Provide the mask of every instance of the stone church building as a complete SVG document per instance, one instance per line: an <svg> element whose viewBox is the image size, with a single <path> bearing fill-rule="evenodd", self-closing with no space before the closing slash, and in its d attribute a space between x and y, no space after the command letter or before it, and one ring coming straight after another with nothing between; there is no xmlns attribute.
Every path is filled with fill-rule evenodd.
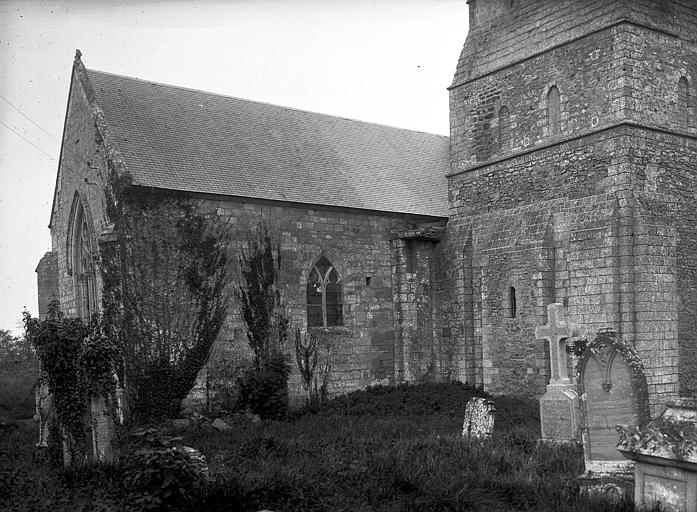
<svg viewBox="0 0 697 512"><path fill-rule="evenodd" d="M233 98L86 69L78 52L74 64L50 225L53 247L38 266L40 304L57 295L66 314L87 317L100 308L99 250L112 228L103 193L114 179L133 190L158 190L197 201L201 209L227 219L236 240L263 219L281 245L284 293L295 323L331 338L332 360L329 391L337 393L375 384L447 379L482 385L492 393L542 393L549 378L549 351L545 341L535 339L535 326L546 324L546 305L558 301L588 340L600 328L613 328L637 349L646 370L652 406L677 395L695 395L697 385L697 6L685 0L469 0L470 27L450 88L450 137L415 132ZM210 372L238 356L247 339L234 307L209 360Z"/></svg>

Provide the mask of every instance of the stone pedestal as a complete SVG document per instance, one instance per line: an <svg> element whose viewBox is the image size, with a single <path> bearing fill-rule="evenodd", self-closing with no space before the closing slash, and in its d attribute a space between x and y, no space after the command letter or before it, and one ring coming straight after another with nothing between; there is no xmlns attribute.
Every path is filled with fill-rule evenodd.
<svg viewBox="0 0 697 512"><path fill-rule="evenodd" d="M543 440L567 441L580 439L580 409L579 396L571 384L559 383L547 385L545 394L540 400L541 435Z"/></svg>
<svg viewBox="0 0 697 512"><path fill-rule="evenodd" d="M656 502L660 502L662 512L697 512L697 399L679 399L668 403L663 414L642 428L624 428L621 433L620 443L618 447L623 456L635 462L635 505L650 507Z"/></svg>
<svg viewBox="0 0 697 512"><path fill-rule="evenodd" d="M535 334L537 339L544 339L548 341L550 346L550 357L551 377L545 393L540 401L541 432L542 441L567 442L578 442L580 438L581 415L578 395L567 374L566 347L568 339L576 335L576 325L565 319L563 305L559 303L552 303L547 306L547 325L536 327Z"/></svg>

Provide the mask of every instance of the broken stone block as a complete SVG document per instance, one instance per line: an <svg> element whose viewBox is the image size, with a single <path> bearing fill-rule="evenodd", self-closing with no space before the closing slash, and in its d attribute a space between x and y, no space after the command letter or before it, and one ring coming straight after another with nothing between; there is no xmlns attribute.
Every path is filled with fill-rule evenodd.
<svg viewBox="0 0 697 512"><path fill-rule="evenodd" d="M221 432L227 431L231 430L231 427L223 420L219 418L217 418L213 421L212 426L213 428Z"/></svg>
<svg viewBox="0 0 697 512"><path fill-rule="evenodd" d="M463 425L462 436L466 438L487 438L492 434L493 430L496 410L493 401L486 399L476 397L467 402Z"/></svg>

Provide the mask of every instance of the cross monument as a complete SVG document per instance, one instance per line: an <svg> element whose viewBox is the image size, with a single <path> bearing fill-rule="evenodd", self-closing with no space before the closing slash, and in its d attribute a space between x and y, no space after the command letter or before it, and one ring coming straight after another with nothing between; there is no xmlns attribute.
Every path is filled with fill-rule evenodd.
<svg viewBox="0 0 697 512"><path fill-rule="evenodd" d="M558 441L577 441L580 437L580 405L578 395L568 376L567 365L566 347L569 339L578 335L576 325L567 319L564 313L563 305L559 303L552 303L547 306L547 324L535 328L535 339L544 339L549 342L550 352L550 382L546 388L546 392L540 400L541 428L543 440Z"/></svg>

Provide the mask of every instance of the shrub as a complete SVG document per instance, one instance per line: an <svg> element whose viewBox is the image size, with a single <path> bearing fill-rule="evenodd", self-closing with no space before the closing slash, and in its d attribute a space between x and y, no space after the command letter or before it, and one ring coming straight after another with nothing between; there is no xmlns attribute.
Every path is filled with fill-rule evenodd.
<svg viewBox="0 0 697 512"><path fill-rule="evenodd" d="M201 476L196 470L190 460L180 451L176 449L177 443L181 438L163 436L154 429L139 429L133 432L134 440L126 455L123 470L123 479L130 496L130 503L140 510L173 509L188 508L193 498L201 488L203 483Z"/></svg>
<svg viewBox="0 0 697 512"><path fill-rule="evenodd" d="M288 377L290 373L290 367L282 354L278 353L270 357L264 366L260 368L254 366L250 367L238 381L240 390L238 408L250 410L264 419L281 419L287 415L289 399L288 392Z"/></svg>

